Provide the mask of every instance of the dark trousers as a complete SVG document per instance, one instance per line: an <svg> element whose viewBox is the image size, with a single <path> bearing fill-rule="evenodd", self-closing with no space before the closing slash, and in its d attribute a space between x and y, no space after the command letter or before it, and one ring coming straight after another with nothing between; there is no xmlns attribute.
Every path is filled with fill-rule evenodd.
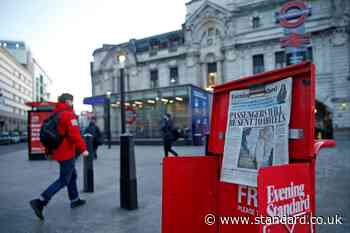
<svg viewBox="0 0 350 233"><path fill-rule="evenodd" d="M77 173L75 167L75 159L73 158L74 159L63 161L59 161L60 170L60 174L59 178L46 189L41 195L44 199L45 200L45 204L47 204L54 195L59 191L66 186L67 188L69 198L71 201L75 201L79 199L79 195L77 187Z"/></svg>
<svg viewBox="0 0 350 233"><path fill-rule="evenodd" d="M165 156L167 157L170 151L173 155L178 156L178 155L172 148L172 142L170 141L164 140L163 145L164 143L164 148Z"/></svg>

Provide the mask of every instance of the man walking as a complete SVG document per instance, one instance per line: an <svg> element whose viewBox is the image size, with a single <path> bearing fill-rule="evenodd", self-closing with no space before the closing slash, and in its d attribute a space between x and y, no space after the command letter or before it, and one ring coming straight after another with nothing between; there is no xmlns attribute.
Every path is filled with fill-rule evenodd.
<svg viewBox="0 0 350 233"><path fill-rule="evenodd" d="M94 117L92 117L88 126L84 131L84 134L90 133L93 137L93 145L94 159L97 159L97 152L98 146L102 145L102 135L100 130L96 124L96 118Z"/></svg>
<svg viewBox="0 0 350 233"><path fill-rule="evenodd" d="M165 157L167 157L169 152L171 152L173 155L178 156L178 155L172 148L172 143L174 140L174 135L173 130L174 132L173 122L169 113L166 113L164 117L161 125L161 129L163 138L163 143L165 155Z"/></svg>
<svg viewBox="0 0 350 233"><path fill-rule="evenodd" d="M51 198L59 191L66 186L68 191L68 195L71 203L71 209L85 204L85 200L80 199L77 187L77 173L75 167L75 159L76 151L80 152L84 156L88 156L85 143L80 134L77 117L74 113L73 106L73 95L65 93L58 97L58 103L53 111L59 114L57 130L59 135L63 137L61 144L52 153L52 159L57 161L59 163L60 171L59 178L53 183L42 193L38 199L31 200L30 204L36 215L42 220L44 219L43 212L44 207L48 204Z"/></svg>

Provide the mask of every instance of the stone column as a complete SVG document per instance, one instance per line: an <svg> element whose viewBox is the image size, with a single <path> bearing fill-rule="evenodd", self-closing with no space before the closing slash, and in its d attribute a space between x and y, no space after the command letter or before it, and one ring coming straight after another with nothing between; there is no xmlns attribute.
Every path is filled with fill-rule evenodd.
<svg viewBox="0 0 350 233"><path fill-rule="evenodd" d="M208 77L207 63L200 63L201 68L201 72L199 73L201 73L200 78L201 76L201 81L200 86L205 89L206 87L207 89L208 83L208 79L207 75Z"/></svg>
<svg viewBox="0 0 350 233"><path fill-rule="evenodd" d="M334 135L336 139L343 138L350 139L350 74L350 70L349 66L350 62L349 41L349 36L345 28L338 28L333 31L332 35L331 64L333 77L334 93L332 100L334 107L333 121L334 125Z"/></svg>
<svg viewBox="0 0 350 233"><path fill-rule="evenodd" d="M117 92L118 88L118 80L117 82L118 78L117 73L116 71L112 72L111 72L112 88L112 93L117 93L118 91Z"/></svg>
<svg viewBox="0 0 350 233"><path fill-rule="evenodd" d="M271 46L267 47L267 49L268 52L266 54L265 69L266 71L270 71L274 69L275 67L275 60L274 55L273 48L273 47Z"/></svg>
<svg viewBox="0 0 350 233"><path fill-rule="evenodd" d="M218 80L217 84L221 84L225 82L223 68L223 60L218 60L217 63L217 78L218 76L217 82Z"/></svg>

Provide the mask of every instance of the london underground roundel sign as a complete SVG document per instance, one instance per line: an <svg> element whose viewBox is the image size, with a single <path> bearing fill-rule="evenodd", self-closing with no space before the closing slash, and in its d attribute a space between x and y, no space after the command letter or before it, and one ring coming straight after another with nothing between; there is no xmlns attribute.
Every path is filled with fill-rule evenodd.
<svg viewBox="0 0 350 233"><path fill-rule="evenodd" d="M305 18L310 14L310 10L303 1L291 1L283 5L279 13L279 18L280 24L282 27L289 28L296 28L300 26L305 22Z"/></svg>
<svg viewBox="0 0 350 233"><path fill-rule="evenodd" d="M127 106L126 109L126 120L128 124L133 124L135 122L136 118L136 112L131 106Z"/></svg>

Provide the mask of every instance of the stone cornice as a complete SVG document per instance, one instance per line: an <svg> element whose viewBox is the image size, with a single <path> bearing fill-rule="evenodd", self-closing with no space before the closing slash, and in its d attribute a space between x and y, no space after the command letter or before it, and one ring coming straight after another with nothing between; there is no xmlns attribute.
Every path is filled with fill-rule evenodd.
<svg viewBox="0 0 350 233"><path fill-rule="evenodd" d="M185 55L187 54L184 53L180 54L173 56L157 58L156 57L152 59L142 60L141 59L138 63L138 65L145 65L149 63L161 62L165 62L169 61L173 59L183 59L187 56Z"/></svg>
<svg viewBox="0 0 350 233"><path fill-rule="evenodd" d="M228 50L236 49L236 45L233 43L234 44L225 45L221 47L222 52L224 52Z"/></svg>
<svg viewBox="0 0 350 233"><path fill-rule="evenodd" d="M237 13L241 12L245 12L263 8L264 7L269 7L277 5L281 5L284 3L288 1L289 0L246 0L245 3L241 4L236 4L237 9Z"/></svg>
<svg viewBox="0 0 350 233"><path fill-rule="evenodd" d="M256 42L269 40L278 39L284 36L282 30L279 26L276 25L276 26L265 28L265 30L253 31L254 30L251 31L239 33L235 35L237 45L238 44L243 44L252 43ZM312 33L312 34L320 32L326 31L333 28L329 23L323 23L325 24L315 26L308 24L306 26L306 33ZM256 33L258 32L265 32L263 35ZM255 34L256 36L253 35ZM251 35L250 37L248 36Z"/></svg>

